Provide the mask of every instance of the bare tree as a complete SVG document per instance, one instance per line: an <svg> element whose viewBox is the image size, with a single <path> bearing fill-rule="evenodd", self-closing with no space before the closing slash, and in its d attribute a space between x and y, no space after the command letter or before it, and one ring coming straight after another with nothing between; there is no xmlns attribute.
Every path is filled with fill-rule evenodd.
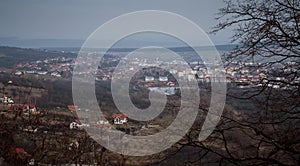
<svg viewBox="0 0 300 166"><path fill-rule="evenodd" d="M300 60L300 28L300 2L296 0L240 0L236 1L231 0L225 1L226 6L220 10L219 17L216 18L221 21L212 32L217 32L227 28L233 28L234 34L231 41L239 44L237 48L226 56L228 62L239 61L254 60L259 63L259 68L266 68L270 70L276 70L276 75L286 78L283 80L273 80L274 73L271 71L265 74L273 74L266 78L271 82L279 82L286 85L299 87L299 76Z"/></svg>
<svg viewBox="0 0 300 166"><path fill-rule="evenodd" d="M217 18L221 22L213 29L212 34L218 32L224 29L232 28L234 33L232 37L232 42L239 45L232 51L225 53L225 59L227 67L233 64L238 64L238 69L247 68L264 75L259 77L259 81L253 82L249 81L253 87L246 90L237 90L229 91L228 97L232 100L239 99L244 99L255 104L255 108L247 111L238 110L239 112L234 114L235 109L227 106L221 121L214 133L205 142L200 142L192 139L193 132L186 136L190 140L188 144L202 148L204 152L200 155L200 159L195 163L204 163L209 158L220 164L265 165L265 164L288 165L300 165L300 131L299 127L300 121L300 53L300 1L296 0L228 0L225 7L221 8ZM195 128L194 131L200 130Z"/></svg>

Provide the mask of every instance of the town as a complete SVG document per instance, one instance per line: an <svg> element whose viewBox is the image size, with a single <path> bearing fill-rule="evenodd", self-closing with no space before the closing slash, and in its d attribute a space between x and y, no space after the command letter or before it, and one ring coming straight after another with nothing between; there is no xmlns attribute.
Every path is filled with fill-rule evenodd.
<svg viewBox="0 0 300 166"><path fill-rule="evenodd" d="M268 88L281 91L290 90L296 87L300 80L299 75L292 78L276 76L278 72L295 72L290 69L286 70L279 68L260 67L261 64L257 62L248 62L238 61L229 63L225 62L224 70L219 70L220 62L216 60L210 63L215 68L207 68L208 64L200 59L193 58L193 53L187 52L182 53L188 61L189 68L176 67L168 71L163 68L166 66L171 66L180 63L177 59L168 61L158 58L147 60L144 58L125 59L126 52L116 52L105 54L96 71L87 71L80 73L74 73L73 69L76 63L76 58L64 57L62 56L58 57L41 59L34 61L25 61L17 64L13 70L4 70L0 72L2 78L1 82L0 111L1 117L8 130L16 130L21 134L26 133L29 137L36 136L36 140L35 145L40 147L44 144L43 140L48 136L54 137L45 142L48 149L58 144L55 138L58 136L68 140L63 153L69 153L83 148L86 144L96 146L91 140L83 143L81 139L85 136L84 131L91 128L105 130L110 130L114 128L130 135L150 135L163 130L176 118L177 110L173 108L178 104L178 98L180 95L180 88L177 81L191 82L189 81L197 81L200 89L209 92L209 86L211 82L220 82L225 81L230 88L243 90L246 89L255 89ZM151 91L167 95L169 105L159 117L147 122L140 122L129 118L116 109L111 98L107 98L110 94L109 90L111 81L127 75L131 75L134 74L130 84L130 92L136 105L140 108L147 108L148 98L147 94ZM63 88L70 86L70 82L73 74L88 76L94 76L96 81L96 92L98 87L101 109L104 113L104 117L95 121L79 118L78 113L90 112L88 108L81 108L72 102L71 92L71 88ZM35 148L33 147L25 149L21 146L14 146L9 151L10 154L24 162L31 165L35 163L48 163L56 164L50 154L58 155L57 149L50 150L47 157L42 157L44 152L32 152ZM93 154L88 150L76 163L91 161L95 163L97 159L89 159ZM80 61L80 63L88 66L93 63L91 59ZM284 66L294 66L296 62L284 62ZM124 65L122 69L116 70L117 65L122 61ZM120 157L110 153L106 153L107 158ZM222 77L215 76L217 72L224 76ZM242 113L233 111L234 114L239 115ZM102 147L98 147L95 151L100 151ZM69 134L74 136L70 138L67 138ZM287 80L290 84L284 84ZM201 117L197 123L201 123ZM149 159L144 161L151 163ZM70 154L69 158L75 157ZM100 164L104 162L101 158ZM58 159L61 161L67 162L62 159ZM207 100L205 96L203 101Z"/></svg>
<svg viewBox="0 0 300 166"><path fill-rule="evenodd" d="M143 69L136 78L137 78L136 82L161 82L165 85L170 85L174 86L176 81L173 76L174 75L181 80L189 81L196 80L200 82L207 82L205 83L223 81L235 84L241 88L248 87L263 86L265 82L268 87L285 89L288 88L293 88L280 83L281 81L286 82L295 83L295 84L300 82L300 77L291 78L293 79L275 76L279 72L287 73L296 72L289 69L285 69L280 66L277 68L269 68L267 64L264 68L259 62L234 61L230 63L224 62L224 71L215 71L215 69L206 69L207 63L200 60L193 61L189 61L190 69L174 69L167 71L157 68L153 69L153 66L161 63L162 66L170 66L178 64L177 59L165 62L155 58L153 61L148 61L142 58L140 59L137 58L129 62L123 67L128 69L126 70L122 70L122 73L114 73L114 69L120 61L128 53L124 52L106 53L97 70L98 71L88 71L79 74L95 76L96 81L100 81L111 80L113 75L125 75L142 67ZM57 57L54 58L48 58L30 62L23 62L16 65L16 70L13 74L17 76L21 76L26 74L37 75L46 75L59 78L71 78L73 73L73 69L77 58ZM295 68L296 62L291 61L283 62L283 66L287 66L284 68ZM214 72L220 72L225 78L219 78L214 75ZM92 59L81 62L79 62L87 65L91 64ZM274 80L277 84L267 84L268 80ZM214 66L221 65L221 63L216 60L213 65ZM192 56L194 54L190 52L184 52L183 54ZM101 52L98 54L105 54ZM270 77L270 74L272 78L266 78Z"/></svg>

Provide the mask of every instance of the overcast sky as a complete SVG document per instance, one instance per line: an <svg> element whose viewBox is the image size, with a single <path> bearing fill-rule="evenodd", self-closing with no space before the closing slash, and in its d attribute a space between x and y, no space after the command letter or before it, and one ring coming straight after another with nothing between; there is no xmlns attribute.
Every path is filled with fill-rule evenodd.
<svg viewBox="0 0 300 166"><path fill-rule="evenodd" d="M104 23L122 14L140 10L163 10L173 12L181 15L191 20L197 24L207 32L210 31L211 27L217 24L217 21L214 19L218 9L224 5L222 0L138 0L47 0L7 0L0 2L0 20L1 24L0 29L0 37L15 37L35 39L79 39L84 40L97 28ZM230 32L228 31L223 31L215 35L209 35L215 44L228 44Z"/></svg>

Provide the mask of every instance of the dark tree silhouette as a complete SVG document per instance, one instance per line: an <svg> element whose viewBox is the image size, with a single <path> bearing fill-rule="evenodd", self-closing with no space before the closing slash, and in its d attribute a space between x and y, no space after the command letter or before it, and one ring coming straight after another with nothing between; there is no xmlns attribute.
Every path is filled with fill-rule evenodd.
<svg viewBox="0 0 300 166"><path fill-rule="evenodd" d="M270 83L281 83L290 87L299 87L300 49L300 2L296 0L242 0L236 1L230 0L226 2L226 6L220 10L219 17L216 18L221 21L214 29L213 32L217 32L224 29L231 28L234 30L234 34L232 38L232 42L236 42L240 45L235 50L227 54L226 59L229 63L235 61L257 61L259 68L266 68L270 71L266 73L268 77L267 81ZM274 76L286 78L283 80L274 80Z"/></svg>
<svg viewBox="0 0 300 166"><path fill-rule="evenodd" d="M256 104L255 110L235 112L233 108L227 106L220 122L214 133L205 142L199 142L193 139L193 131L187 136L189 145L200 147L203 151L199 154L199 160L193 161L193 163L208 163L242 165L264 165L268 164L283 165L300 165L300 130L299 126L300 122L300 63L300 1L296 0L228 0L225 7L221 8L217 18L220 22L211 33L216 33L225 29L233 29L234 33L232 37L232 42L238 44L237 48L225 54L226 65L230 66L233 63L239 63L241 68L250 67L245 65L246 62L256 69L262 71L265 76L258 81L259 87L251 88L242 91L238 90L229 91L228 97L232 100L243 99ZM200 128L195 128L194 131L198 130ZM273 87L277 84L277 88Z"/></svg>

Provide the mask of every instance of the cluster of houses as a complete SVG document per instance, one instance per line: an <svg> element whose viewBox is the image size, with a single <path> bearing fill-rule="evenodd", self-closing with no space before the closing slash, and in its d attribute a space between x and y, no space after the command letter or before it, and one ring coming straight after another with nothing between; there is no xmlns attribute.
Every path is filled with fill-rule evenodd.
<svg viewBox="0 0 300 166"><path fill-rule="evenodd" d="M13 99L10 97L5 96L2 98L0 98L0 103L6 104L7 105L11 105L15 103Z"/></svg>
<svg viewBox="0 0 300 166"><path fill-rule="evenodd" d="M26 115L30 114L34 115L36 114L40 114L40 111L37 109L36 105L32 104L14 104L10 106L8 110L10 112L20 112L25 114Z"/></svg>
<svg viewBox="0 0 300 166"><path fill-rule="evenodd" d="M26 74L48 75L55 77L63 77L63 74L61 73L68 72L72 72L75 60L74 58L58 57L54 57L56 58L47 58L43 60L39 60L31 62L22 62L20 63L16 66L18 70L14 73L17 77L18 76Z"/></svg>
<svg viewBox="0 0 300 166"><path fill-rule="evenodd" d="M79 120L75 120L74 122L70 123L69 128L72 129L82 129L84 127L91 127L91 126L99 128L110 129L112 126L107 119L101 119L103 120L99 120L94 124L86 124L82 122ZM112 114L113 122L114 125L127 125L128 123L128 119L126 115L122 114Z"/></svg>
<svg viewBox="0 0 300 166"><path fill-rule="evenodd" d="M230 65L225 67L225 69L221 71L217 68L222 64L217 60L211 62L213 67L207 70L207 66L208 62L200 62L199 60L195 60L189 63L191 68L187 69L181 67L180 63L175 59L168 61L163 61L158 58L151 60L140 59L138 58L127 60L122 53L115 53L109 56L105 56L104 61L105 65L101 65L96 71L85 71L77 74L96 76L96 80L111 80L113 75L115 77L129 75L134 71L136 71L142 68L150 68L158 64L161 66L172 66L177 65L177 68L170 69L168 75L164 74L160 75L146 74L142 76L144 82L148 83L155 82L160 82L167 83L174 82L174 80L170 80L170 74L181 80L188 81L192 81L196 80L200 82L223 82L234 83L242 86L246 85L259 86L261 81L265 79L266 73L270 69L263 69L258 67L259 64L254 62L248 63L234 62ZM72 74L75 62L75 58L58 57L54 58L47 58L43 60L39 60L32 62L23 62L17 65L18 72L17 70L14 75L21 75L26 73L30 74L47 75L55 77L66 77L69 75L63 73L68 73ZM121 59L125 60L126 62L123 70L119 70L119 73L115 73L114 69ZM82 59L81 63L88 66L93 64L92 59ZM268 86L274 88L279 88L279 85L273 85L269 84ZM219 77L214 73L222 73L223 77ZM295 80L300 83L300 78L299 76ZM292 61L284 65L293 65ZM10 100L1 99L7 102L13 102ZM286 79L284 78L273 78L276 79Z"/></svg>

